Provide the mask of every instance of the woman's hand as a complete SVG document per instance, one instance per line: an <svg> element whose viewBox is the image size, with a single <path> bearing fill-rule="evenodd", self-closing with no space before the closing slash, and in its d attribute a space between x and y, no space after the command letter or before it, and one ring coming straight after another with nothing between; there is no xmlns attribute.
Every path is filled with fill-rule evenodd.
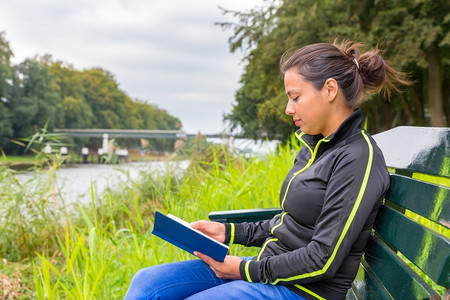
<svg viewBox="0 0 450 300"><path fill-rule="evenodd" d="M218 278L225 279L242 279L240 275L239 268L240 264L242 260L241 258L235 256L231 256L227 255L222 263L217 261L212 258L208 256L198 252L194 252L194 254L208 264Z"/></svg>
<svg viewBox="0 0 450 300"><path fill-rule="evenodd" d="M217 222L207 221L200 220L202 221L198 221L190 223L190 226L195 229L222 243L224 243L225 239L225 225L221 223Z"/></svg>
<svg viewBox="0 0 450 300"><path fill-rule="evenodd" d="M238 257L232 256L227 255L222 263L217 261L212 258L208 256L198 252L194 252L194 254L208 264L218 278L227 279L241 279L239 268L240 263L242 259ZM197 230L222 243L224 243L225 239L225 225L221 223L217 222L207 221L197 221L190 224L191 227Z"/></svg>

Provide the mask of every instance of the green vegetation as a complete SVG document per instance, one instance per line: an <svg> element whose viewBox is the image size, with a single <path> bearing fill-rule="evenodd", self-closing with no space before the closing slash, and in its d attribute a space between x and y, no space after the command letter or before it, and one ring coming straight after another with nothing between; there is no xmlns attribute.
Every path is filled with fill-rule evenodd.
<svg viewBox="0 0 450 300"><path fill-rule="evenodd" d="M270 153L266 157L245 159L230 152L226 147L209 144L200 138L191 142L168 164L165 172L157 174L151 170L143 173L137 181L129 179L95 199L92 188L92 205L65 206L63 198L56 189L54 171L62 162L54 155L46 178L36 176L23 184L19 183L10 169L0 165L0 174L2 207L0 213L0 296L16 299L122 299L135 272L144 267L169 262L194 258L191 255L151 235L154 211L169 212L188 221L206 219L209 211L249 208L274 207L278 205L280 185L298 150L295 141L291 140L291 146L280 146L276 153ZM191 164L181 177L173 165L177 159L190 158ZM231 254L246 256L254 255L257 249L232 245ZM445 288L436 286L429 278L428 282L443 293Z"/></svg>
<svg viewBox="0 0 450 300"><path fill-rule="evenodd" d="M188 221L207 218L208 213L213 210L267 207L277 206L280 185L298 149L292 150L288 147L280 147L278 154L270 154L264 158L252 158L248 160L235 155L223 146L212 145L200 140L195 143L206 155L202 157L197 153L190 166L181 177L168 165L165 174L143 173L138 181L128 180L114 190L107 190L89 206L66 207L60 204L62 199L55 187L56 178L52 176L52 168L46 179L36 185L37 177L23 184L18 183L13 172L4 167L0 167L0 180L2 184L2 207L0 211L0 258L3 262L0 274L10 285L10 289L0 286L4 293L16 293L16 298L59 299L118 299L122 298L134 273L142 267L194 257L151 235L154 210L172 213ZM232 254L247 255L254 254L256 250L233 246ZM181 158L191 155L195 151L186 151Z"/></svg>
<svg viewBox="0 0 450 300"><path fill-rule="evenodd" d="M382 51L383 57L396 67L405 71L414 82L412 86L405 88L403 94L391 94L391 101L384 101L382 96L373 97L361 107L368 118L368 129L372 134L400 125L435 126L448 126L450 121L450 12L450 2L445 0L399 0L385 1L349 0L342 1L310 0L283 0L281 1L267 1L265 6L246 12L227 12L237 17L237 22L221 24L226 28L230 28L235 32L230 39L230 50L246 49L246 66L241 78L242 87L236 92L236 103L231 114L227 117L236 128L242 128L244 137L256 138L266 136L283 140L290 135L294 128L292 120L284 115L286 100L282 76L279 70L279 59L286 50L320 42L332 42L337 37L363 43L368 47L378 46Z"/></svg>
<svg viewBox="0 0 450 300"><path fill-rule="evenodd" d="M27 156L7 156L0 158L0 163L15 163L20 162L29 163L33 163L36 161L35 157L30 155L25 155Z"/></svg>
<svg viewBox="0 0 450 300"><path fill-rule="evenodd" d="M0 148L9 154L18 153L22 150L9 140L33 135L40 128L47 124L48 131L52 132L54 128L94 128L117 129L151 129L172 130L181 129L180 121L163 110L139 100L130 98L125 92L121 90L113 74L100 68L93 68L80 71L75 69L69 64L59 61L53 61L50 55L28 59L17 65L11 64L12 51L4 36L4 32L0 32ZM173 141L161 140L157 141L151 140L150 147L158 150L173 147ZM78 141L84 145L97 145L102 142L97 139L88 140Z"/></svg>

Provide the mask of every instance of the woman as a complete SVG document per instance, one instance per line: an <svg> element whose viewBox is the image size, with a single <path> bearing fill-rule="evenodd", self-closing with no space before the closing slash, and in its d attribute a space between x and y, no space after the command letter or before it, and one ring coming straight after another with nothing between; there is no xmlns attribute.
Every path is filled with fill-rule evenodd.
<svg viewBox="0 0 450 300"><path fill-rule="evenodd" d="M389 187L389 178L382 153L373 140L362 128L363 116L359 108L364 94L368 92L379 92L384 88L395 88L394 83L405 83L374 49L360 55L357 44L345 43L340 46L320 43L303 47L292 54L283 56L280 64L284 77L285 90L288 98L286 112L300 128L296 135L304 145L299 152L281 188L280 203L283 212L270 220L253 223L227 224L204 221L193 222L191 226L221 242L262 247L257 256L250 259L227 256L222 264L200 253L195 254L202 259L161 265L141 270L135 275L125 298L132 299L344 299L347 291L356 275L361 257L382 200Z"/></svg>

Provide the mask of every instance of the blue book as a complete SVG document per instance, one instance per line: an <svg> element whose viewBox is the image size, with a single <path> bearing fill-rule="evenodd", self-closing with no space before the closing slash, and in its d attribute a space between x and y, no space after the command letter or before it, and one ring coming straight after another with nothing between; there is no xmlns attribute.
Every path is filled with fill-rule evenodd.
<svg viewBox="0 0 450 300"><path fill-rule="evenodd" d="M193 228L185 221L171 214L165 215L158 211L155 212L154 227L152 233L153 234L178 247L192 254L193 254L194 250L209 256L218 261L223 262L226 255L227 255L229 248L228 246L215 240L201 232Z"/></svg>

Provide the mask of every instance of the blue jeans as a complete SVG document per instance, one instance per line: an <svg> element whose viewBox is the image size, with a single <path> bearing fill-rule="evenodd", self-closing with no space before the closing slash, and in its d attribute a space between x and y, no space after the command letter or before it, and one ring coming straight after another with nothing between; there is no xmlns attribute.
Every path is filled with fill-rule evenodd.
<svg viewBox="0 0 450 300"><path fill-rule="evenodd" d="M200 260L193 260L164 264L142 269L136 273L125 296L125 300L156 299L188 299L192 300L197 299L240 299L305 299L288 289L287 286L258 283L251 283L241 280L224 280L217 277L207 264Z"/></svg>

